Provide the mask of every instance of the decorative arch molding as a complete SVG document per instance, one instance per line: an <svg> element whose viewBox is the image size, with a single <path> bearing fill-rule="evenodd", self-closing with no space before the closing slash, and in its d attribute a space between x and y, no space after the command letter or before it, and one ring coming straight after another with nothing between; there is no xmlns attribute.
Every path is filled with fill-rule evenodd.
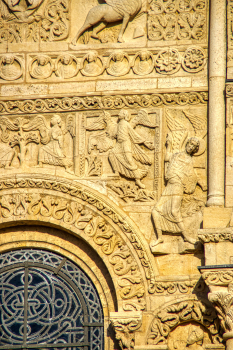
<svg viewBox="0 0 233 350"><path fill-rule="evenodd" d="M185 323L190 322L194 322L198 323L204 327L209 333L213 344L218 344L222 342L220 327L219 321L215 310L211 304L207 299L198 298L198 297L194 295L184 298L176 299L164 304L154 312L154 317L149 329L147 336L147 344L152 345L167 345L167 340L170 333L178 326Z"/></svg>
<svg viewBox="0 0 233 350"><path fill-rule="evenodd" d="M154 292L155 284L155 269L149 258L150 253L145 240L129 218L109 200L94 190L73 181L49 176L40 176L33 174L13 177L0 180L0 229L8 226L37 224L56 227L79 237L88 243L98 254L102 258L108 269L114 283L119 300L128 301L128 310L141 310L145 308L145 294Z"/></svg>

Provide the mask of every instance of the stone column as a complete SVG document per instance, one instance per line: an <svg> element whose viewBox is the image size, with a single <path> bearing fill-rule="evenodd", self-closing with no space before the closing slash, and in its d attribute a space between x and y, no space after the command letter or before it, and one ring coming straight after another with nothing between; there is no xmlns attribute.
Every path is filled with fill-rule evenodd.
<svg viewBox="0 0 233 350"><path fill-rule="evenodd" d="M221 326L223 333L223 338L226 342L226 350L233 350L233 265L218 265L214 266L209 266L201 267L200 271L205 282L208 286L211 292L208 294L208 298L215 308L218 314L220 321Z"/></svg>
<svg viewBox="0 0 233 350"><path fill-rule="evenodd" d="M224 184L225 162L225 103L224 99L225 89L226 67L226 0L211 0L210 5L210 33L209 56L209 124L208 131L209 129L208 178L208 186L209 190L207 206L224 206Z"/></svg>

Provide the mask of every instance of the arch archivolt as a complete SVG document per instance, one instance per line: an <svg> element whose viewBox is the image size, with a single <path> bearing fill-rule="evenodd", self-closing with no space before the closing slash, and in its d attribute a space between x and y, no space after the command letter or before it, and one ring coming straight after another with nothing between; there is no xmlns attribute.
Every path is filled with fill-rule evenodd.
<svg viewBox="0 0 233 350"><path fill-rule="evenodd" d="M65 180L56 179L47 177L40 178L35 175L14 178L9 177L5 180L1 180L0 185L0 229L8 226L36 224L59 228L80 238L87 243L95 250L106 266L110 274L115 287L118 301L118 309L139 311L146 307L146 294L154 292L154 268L149 258L149 250L143 238L126 216L104 198L93 190L76 183ZM62 247L62 242L59 242L58 247ZM4 237L0 236L1 244ZM29 239L25 237L25 242Z"/></svg>

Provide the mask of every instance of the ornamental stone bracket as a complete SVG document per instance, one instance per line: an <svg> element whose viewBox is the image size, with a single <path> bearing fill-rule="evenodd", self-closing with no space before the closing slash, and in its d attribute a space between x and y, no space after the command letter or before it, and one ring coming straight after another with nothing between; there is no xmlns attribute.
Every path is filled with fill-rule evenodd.
<svg viewBox="0 0 233 350"><path fill-rule="evenodd" d="M112 326L115 331L116 335L116 338L119 342L119 344L122 350L129 350L134 349L135 341L135 332L141 327L142 321L142 312L129 312L131 313L123 312L111 312L110 315L110 321Z"/></svg>

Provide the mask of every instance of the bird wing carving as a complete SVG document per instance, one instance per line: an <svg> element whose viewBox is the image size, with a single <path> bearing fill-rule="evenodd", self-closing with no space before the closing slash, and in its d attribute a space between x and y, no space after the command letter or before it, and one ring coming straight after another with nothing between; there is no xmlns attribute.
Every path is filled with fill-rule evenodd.
<svg viewBox="0 0 233 350"><path fill-rule="evenodd" d="M90 131L105 130L101 132L96 134L94 134L89 136L88 145L88 153L90 154L92 150L96 147L96 148L100 153L108 151L108 150L114 146L114 138L116 137L117 129L117 125L114 121L113 123L110 113L106 112L104 112L102 116L98 117L92 124L86 127L86 130Z"/></svg>
<svg viewBox="0 0 233 350"><path fill-rule="evenodd" d="M75 124L73 115L68 115L66 119L66 129L70 134L73 138L75 135Z"/></svg>
<svg viewBox="0 0 233 350"><path fill-rule="evenodd" d="M1 129L6 129L10 130L15 131L19 130L19 125L18 127L17 123L12 123L7 117L3 116L1 116L0 119L0 125Z"/></svg>
<svg viewBox="0 0 233 350"><path fill-rule="evenodd" d="M132 119L131 123L134 129L137 125L138 125L147 126L145 127L153 128L157 127L157 125L149 120L148 114L145 110L141 110L139 114Z"/></svg>
<svg viewBox="0 0 233 350"><path fill-rule="evenodd" d="M179 121L170 115L169 114L167 110L166 113L166 118L167 126L171 133L172 137L172 153L178 152L182 151L182 148L187 138L188 134L188 132L184 125Z"/></svg>
<svg viewBox="0 0 233 350"><path fill-rule="evenodd" d="M191 124L195 132L195 136L198 137L203 138L206 136L207 132L207 122L205 118L198 116L186 111L183 111L184 114Z"/></svg>

